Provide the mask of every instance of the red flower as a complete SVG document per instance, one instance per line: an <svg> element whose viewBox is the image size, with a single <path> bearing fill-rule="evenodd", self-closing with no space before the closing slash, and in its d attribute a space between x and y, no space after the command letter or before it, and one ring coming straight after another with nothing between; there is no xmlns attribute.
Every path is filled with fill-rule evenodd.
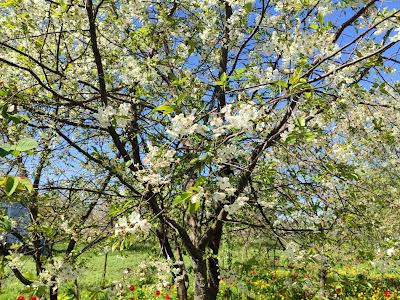
<svg viewBox="0 0 400 300"><path fill-rule="evenodd" d="M389 298L391 294L390 293L387 289L384 293L384 297L387 298Z"/></svg>
<svg viewBox="0 0 400 300"><path fill-rule="evenodd" d="M342 289L340 287L337 287L335 291L337 292L335 293L339 295L340 293L341 295Z"/></svg>
<svg viewBox="0 0 400 300"><path fill-rule="evenodd" d="M38 297L36 295L32 295L31 300L38 300Z"/></svg>
<svg viewBox="0 0 400 300"><path fill-rule="evenodd" d="M300 276L299 275L296 271L293 275L294 279L296 279Z"/></svg>
<svg viewBox="0 0 400 300"><path fill-rule="evenodd" d="M155 293L155 295L160 296L161 294L160 290L156 290Z"/></svg>
<svg viewBox="0 0 400 300"><path fill-rule="evenodd" d="M17 299L18 300L25 300L25 297L23 295L19 295Z"/></svg>
<svg viewBox="0 0 400 300"><path fill-rule="evenodd" d="M129 290L133 292L135 289L135 285L131 285L129 289L131 289Z"/></svg>
<svg viewBox="0 0 400 300"><path fill-rule="evenodd" d="M133 297L128 298L131 300L135 300L135 298Z"/></svg>
<svg viewBox="0 0 400 300"><path fill-rule="evenodd" d="M172 297L168 294L166 294L165 297L166 300L170 300L171 298Z"/></svg>

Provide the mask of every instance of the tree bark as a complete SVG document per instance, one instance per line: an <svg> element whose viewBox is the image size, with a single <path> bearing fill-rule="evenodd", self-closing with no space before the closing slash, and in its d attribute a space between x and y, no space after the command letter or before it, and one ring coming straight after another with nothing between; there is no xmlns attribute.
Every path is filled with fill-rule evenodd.
<svg viewBox="0 0 400 300"><path fill-rule="evenodd" d="M327 261L325 257L324 256L321 262L319 273L319 280L320 288L318 294L322 297L326 296L325 295L325 287L327 279L328 269Z"/></svg>
<svg viewBox="0 0 400 300"><path fill-rule="evenodd" d="M209 293L208 283L207 272L207 268L206 261L204 260L195 260L193 261L194 267L194 275L195 279L194 294L194 300L213 300L217 298L212 298L210 294Z"/></svg>
<svg viewBox="0 0 400 300"><path fill-rule="evenodd" d="M194 292L194 300L216 300L218 295L219 287L219 276L218 259L214 258L210 258L206 260L193 260L194 270L195 283Z"/></svg>
<svg viewBox="0 0 400 300"><path fill-rule="evenodd" d="M58 288L54 288L54 286L50 286L49 291L50 298L48 299L53 300L57 300L58 298Z"/></svg>

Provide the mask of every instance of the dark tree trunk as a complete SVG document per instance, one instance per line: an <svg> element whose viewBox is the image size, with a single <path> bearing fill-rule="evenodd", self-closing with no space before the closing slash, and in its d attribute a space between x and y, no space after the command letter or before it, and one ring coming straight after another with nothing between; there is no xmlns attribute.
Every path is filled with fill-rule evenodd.
<svg viewBox="0 0 400 300"><path fill-rule="evenodd" d="M58 289L56 288L53 287L55 286L50 286L50 292L49 290L50 298L48 299L53 300L57 300L58 298Z"/></svg>
<svg viewBox="0 0 400 300"><path fill-rule="evenodd" d="M208 285L207 270L207 266L205 260L195 260L194 262L193 260L194 266L194 276L195 280L194 295L194 300L211 300L216 299L210 297Z"/></svg>
<svg viewBox="0 0 400 300"><path fill-rule="evenodd" d="M195 284L195 300L216 300L219 290L220 277L219 266L219 261L217 257L219 250L222 233L222 226L216 229L208 245L212 252L212 256L206 259L198 260L194 259L193 262L194 266Z"/></svg>
<svg viewBox="0 0 400 300"><path fill-rule="evenodd" d="M219 283L220 283L218 259L216 258L209 258L208 261L209 282L209 289L210 299L216 299L218 294L219 288Z"/></svg>
<svg viewBox="0 0 400 300"><path fill-rule="evenodd" d="M219 289L220 278L219 265L218 255L220 247L222 235L223 227L222 222L218 227L216 227L211 239L209 243L209 246L212 251L213 256L208 259L209 282L210 292L212 299L216 299Z"/></svg>
<svg viewBox="0 0 400 300"><path fill-rule="evenodd" d="M181 300L188 300L187 289L186 285L184 280L180 280L176 283L177 287L177 291L178 299Z"/></svg>
<svg viewBox="0 0 400 300"><path fill-rule="evenodd" d="M194 265L194 275L195 279L194 296L194 300L216 300L218 295L219 287L219 278L212 278L212 273L208 265L206 260L202 260L200 261L196 260L193 261Z"/></svg>
<svg viewBox="0 0 400 300"><path fill-rule="evenodd" d="M188 296L187 289L189 281L189 280L184 263L183 256L181 249L178 242L176 240L176 247L178 251L178 253L179 259L181 263L175 265L180 269L180 273L178 274L179 278L180 279L176 281L178 297L179 300L188 300Z"/></svg>

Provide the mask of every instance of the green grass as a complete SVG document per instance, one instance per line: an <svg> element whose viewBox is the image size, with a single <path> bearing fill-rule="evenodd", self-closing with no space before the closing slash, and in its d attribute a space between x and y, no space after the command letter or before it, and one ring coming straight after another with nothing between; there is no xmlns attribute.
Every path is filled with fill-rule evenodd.
<svg viewBox="0 0 400 300"><path fill-rule="evenodd" d="M106 282L111 282L122 278L124 270L128 268L133 269L142 261L151 259L149 257L155 257L159 254L150 247L144 246L145 247L138 248L128 251L124 251L122 254L118 252L110 253L108 254L106 278ZM83 256L84 265L77 279L80 291L86 290L100 287L102 283L105 257L104 253L91 252ZM8 269L6 276L1 283L0 296L0 300L9 300L16 299L18 295L24 291L26 287L16 279L12 272ZM23 261L24 263L21 269L23 274L34 274L35 270L35 266L33 260L26 257ZM63 286L61 289L61 294L69 287Z"/></svg>

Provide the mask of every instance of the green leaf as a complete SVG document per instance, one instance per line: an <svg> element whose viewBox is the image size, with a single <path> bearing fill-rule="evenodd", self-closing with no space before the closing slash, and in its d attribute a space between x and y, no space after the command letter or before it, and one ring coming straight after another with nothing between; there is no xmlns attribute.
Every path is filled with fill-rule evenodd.
<svg viewBox="0 0 400 300"><path fill-rule="evenodd" d="M197 187L202 186L204 185L206 181L206 177L205 176L201 176L197 178L195 182L195 186Z"/></svg>
<svg viewBox="0 0 400 300"><path fill-rule="evenodd" d="M302 73L302 69L300 68L296 68L294 71L293 76L289 79L289 83L293 85L294 85L300 82L301 83L303 83L308 82L303 78L301 78Z"/></svg>
<svg viewBox="0 0 400 300"><path fill-rule="evenodd" d="M35 148L38 146L37 142L32 138L26 138L19 140L17 144L15 146L15 150L23 152L23 151L27 151Z"/></svg>
<svg viewBox="0 0 400 300"><path fill-rule="evenodd" d="M304 96L308 99L312 97L312 93L310 92L304 92Z"/></svg>
<svg viewBox="0 0 400 300"><path fill-rule="evenodd" d="M0 147L0 157L4 157L10 154L9 152L2 147Z"/></svg>
<svg viewBox="0 0 400 300"><path fill-rule="evenodd" d="M275 84L281 86L285 88L289 87L288 86L287 82L286 82L282 80L279 80L275 82Z"/></svg>
<svg viewBox="0 0 400 300"><path fill-rule="evenodd" d="M158 111L162 112L165 116L166 115L170 114L174 112L174 110L171 106L165 105L160 105L153 109L153 111Z"/></svg>
<svg viewBox="0 0 400 300"><path fill-rule="evenodd" d="M130 160L125 163L125 167L128 168L133 164L133 160Z"/></svg>
<svg viewBox="0 0 400 300"><path fill-rule="evenodd" d="M3 149L3 151L10 152L14 150L15 150L15 146L12 145L8 143L4 144L1 146L1 149Z"/></svg>
<svg viewBox="0 0 400 300"><path fill-rule="evenodd" d="M175 197L172 203L173 206L177 205L186 201L192 197L193 193L191 192L186 191L182 193Z"/></svg>
<svg viewBox="0 0 400 300"><path fill-rule="evenodd" d="M227 82L227 76L225 72L221 75L219 82L218 80L217 82L216 80L215 85L220 86L225 86Z"/></svg>
<svg viewBox="0 0 400 300"><path fill-rule="evenodd" d="M318 28L318 25L316 24L312 24L308 27L315 30L319 29Z"/></svg>
<svg viewBox="0 0 400 300"><path fill-rule="evenodd" d="M236 78L240 78L246 71L246 68L239 68L241 69L236 69L234 72Z"/></svg>
<svg viewBox="0 0 400 300"><path fill-rule="evenodd" d="M313 141L315 138L315 136L313 132L309 131L310 132L306 132L304 135L305 141L309 143Z"/></svg>
<svg viewBox="0 0 400 300"><path fill-rule="evenodd" d="M194 213L198 211L201 205L201 203L202 202L198 201L195 203L190 203L189 208L189 212L193 214Z"/></svg>
<svg viewBox="0 0 400 300"><path fill-rule="evenodd" d="M324 16L321 14L319 14L317 15L318 21L321 25L324 25L325 21L324 23Z"/></svg>
<svg viewBox="0 0 400 300"><path fill-rule="evenodd" d="M305 118L301 116L295 121L295 125L298 127L305 127L306 123Z"/></svg>
<svg viewBox="0 0 400 300"><path fill-rule="evenodd" d="M253 6L251 2L246 3L244 6L244 8L248 14L250 11L251 13L252 7Z"/></svg>
<svg viewBox="0 0 400 300"><path fill-rule="evenodd" d="M11 6L16 4L17 3L19 2L16 0L7 0L7 1L0 3L0 6L5 7Z"/></svg>
<svg viewBox="0 0 400 300"><path fill-rule="evenodd" d="M24 189L30 193L33 191L33 187L32 183L30 179L25 177L20 177L19 180L19 184L22 189Z"/></svg>
<svg viewBox="0 0 400 300"><path fill-rule="evenodd" d="M227 78L227 76L225 72L221 75L220 80L220 81L225 82L226 82Z"/></svg>
<svg viewBox="0 0 400 300"><path fill-rule="evenodd" d="M63 12L67 12L68 8L68 4L63 0L61 0L60 3L60 4L62 8L62 10Z"/></svg>
<svg viewBox="0 0 400 300"><path fill-rule="evenodd" d="M297 134L295 132L291 132L286 139L286 143L289 145L294 145L296 143L297 139Z"/></svg>
<svg viewBox="0 0 400 300"><path fill-rule="evenodd" d="M10 196L14 193L18 186L19 182L19 178L17 177L12 176L8 176L5 184L4 189L7 195Z"/></svg>
<svg viewBox="0 0 400 300"><path fill-rule="evenodd" d="M30 119L26 116L21 114L13 114L15 115L10 115L9 118L11 120L16 124L20 123L22 121L27 121Z"/></svg>

